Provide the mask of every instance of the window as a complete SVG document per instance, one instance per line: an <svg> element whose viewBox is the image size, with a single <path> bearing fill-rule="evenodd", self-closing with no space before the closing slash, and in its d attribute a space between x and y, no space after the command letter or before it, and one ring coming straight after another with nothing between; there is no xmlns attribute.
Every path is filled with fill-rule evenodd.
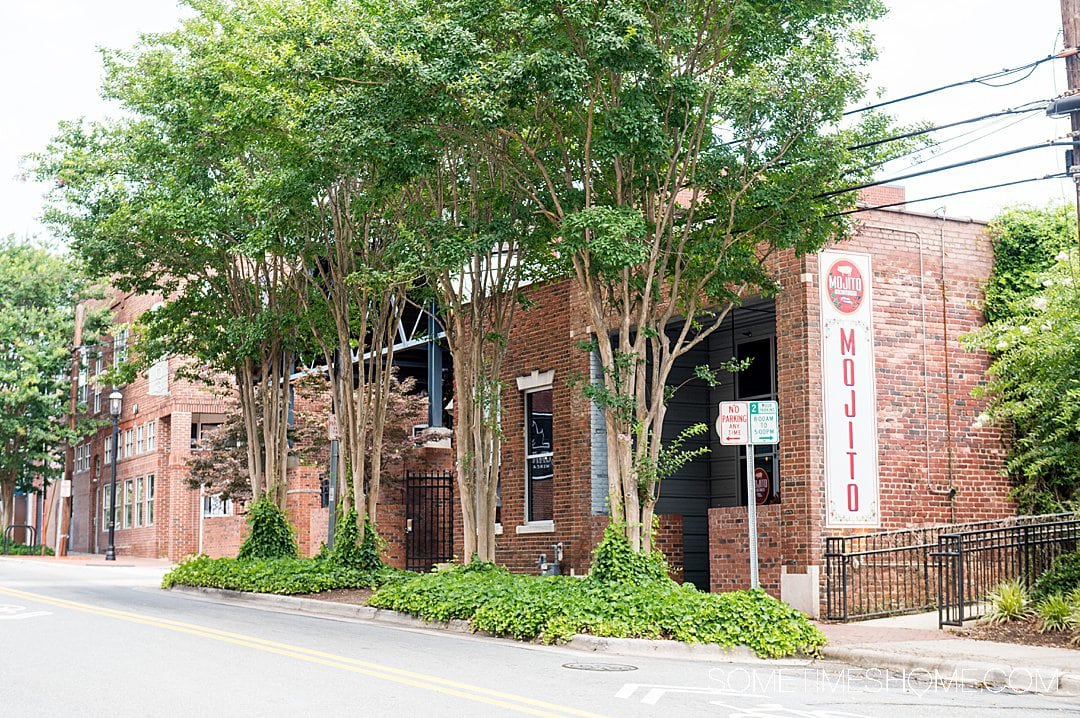
<svg viewBox="0 0 1080 718"><path fill-rule="evenodd" d="M136 527L142 526L144 519L144 478L137 478L135 481L135 489L134 504L135 508L134 525Z"/></svg>
<svg viewBox="0 0 1080 718"><path fill-rule="evenodd" d="M216 495L208 495L203 497L203 517L212 517L231 516L233 512L232 509L232 500L225 498L219 494Z"/></svg>
<svg viewBox="0 0 1080 718"><path fill-rule="evenodd" d="M109 526L109 510L112 496L111 483L105 483L100 488L102 512L102 529L107 530ZM120 516L119 511L122 496L122 485L117 485L117 503L113 513L113 518L118 525Z"/></svg>
<svg viewBox="0 0 1080 718"><path fill-rule="evenodd" d="M154 521L154 502L155 478L152 474L145 477L145 490L146 500L145 525L152 525Z"/></svg>
<svg viewBox="0 0 1080 718"><path fill-rule="evenodd" d="M120 366L126 359L128 332L128 328L123 328L118 331L113 340L113 364L114 368Z"/></svg>
<svg viewBox="0 0 1080 718"><path fill-rule="evenodd" d="M95 354L94 369L94 375L97 376L102 373L103 365L103 359L99 349Z"/></svg>
<svg viewBox="0 0 1080 718"><path fill-rule="evenodd" d="M553 423L552 419L553 399L553 390L549 387L527 392L525 395L526 491L527 522L553 521Z"/></svg>
<svg viewBox="0 0 1080 718"><path fill-rule="evenodd" d="M101 392L100 388L95 388L93 396L93 412L100 415L102 407L101 396Z"/></svg>
<svg viewBox="0 0 1080 718"><path fill-rule="evenodd" d="M136 454L142 454L145 450L144 427L139 425L136 429Z"/></svg>
<svg viewBox="0 0 1080 718"><path fill-rule="evenodd" d="M133 456L134 438L134 432L131 428L124 432L124 450L122 456L119 458L129 458Z"/></svg>
<svg viewBox="0 0 1080 718"><path fill-rule="evenodd" d="M221 426L221 422L200 422L191 424L191 449L205 449L209 447L199 445L209 438L209 434Z"/></svg>
<svg viewBox="0 0 1080 718"><path fill-rule="evenodd" d="M112 447L113 441L111 436L105 438L104 447L104 462L109 465L113 460L112 455Z"/></svg>
<svg viewBox="0 0 1080 718"><path fill-rule="evenodd" d="M124 510L123 517L123 528L130 528L132 524L133 514L133 480L128 480L124 482L123 493L123 506Z"/></svg>
<svg viewBox="0 0 1080 718"><path fill-rule="evenodd" d="M79 404L86 404L88 396L88 357L86 348L79 348L79 366L77 384L77 400Z"/></svg>
<svg viewBox="0 0 1080 718"><path fill-rule="evenodd" d="M156 422L151 422L146 425L146 451L151 452L156 451Z"/></svg>

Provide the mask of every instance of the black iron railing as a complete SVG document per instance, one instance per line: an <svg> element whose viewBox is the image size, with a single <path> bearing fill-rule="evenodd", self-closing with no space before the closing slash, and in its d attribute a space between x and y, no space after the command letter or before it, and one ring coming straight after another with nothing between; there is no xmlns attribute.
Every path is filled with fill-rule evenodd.
<svg viewBox="0 0 1080 718"><path fill-rule="evenodd" d="M981 617L989 606L985 596L1001 581L1018 579L1028 587L1049 567L1059 555L1077 550L1080 540L1080 518L1073 516L1060 520L1003 527L962 531L941 535L934 555L937 562L939 591L937 600L940 626L960 626L965 621Z"/></svg>
<svg viewBox="0 0 1080 718"><path fill-rule="evenodd" d="M1056 514L1037 516L1011 517L999 520L934 526L858 535L825 538L826 581L826 617L831 620L863 619L935 610L941 600L956 600L951 594L964 573L964 563L968 562L968 581L973 570L982 582L994 574L987 565L972 563L975 559L969 554L963 561L942 567L938 558L943 551L956 549L942 537L1029 528L1028 535L1037 538L1039 534L1034 526L1077 520L1077 514ZM989 562L993 552L987 546L978 561Z"/></svg>

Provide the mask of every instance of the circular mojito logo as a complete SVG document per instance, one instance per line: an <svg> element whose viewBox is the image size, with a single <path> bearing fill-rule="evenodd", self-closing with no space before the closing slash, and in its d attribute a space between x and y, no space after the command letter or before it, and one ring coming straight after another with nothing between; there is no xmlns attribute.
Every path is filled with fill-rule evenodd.
<svg viewBox="0 0 1080 718"><path fill-rule="evenodd" d="M864 281L860 271L853 263L847 260L838 260L831 265L827 277L827 287L829 299L837 310L845 314L851 314L858 310L864 297Z"/></svg>

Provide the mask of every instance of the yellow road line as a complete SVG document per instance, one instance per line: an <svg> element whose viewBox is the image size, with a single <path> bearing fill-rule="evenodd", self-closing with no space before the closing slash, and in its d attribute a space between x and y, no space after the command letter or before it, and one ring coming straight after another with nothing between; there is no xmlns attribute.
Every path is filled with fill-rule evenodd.
<svg viewBox="0 0 1080 718"><path fill-rule="evenodd" d="M88 604L1 587L0 594L71 609L212 639L309 662L337 668L401 684L442 693L528 714L540 716L576 716L580 718L598 718L599 714L461 682L362 660L189 623Z"/></svg>

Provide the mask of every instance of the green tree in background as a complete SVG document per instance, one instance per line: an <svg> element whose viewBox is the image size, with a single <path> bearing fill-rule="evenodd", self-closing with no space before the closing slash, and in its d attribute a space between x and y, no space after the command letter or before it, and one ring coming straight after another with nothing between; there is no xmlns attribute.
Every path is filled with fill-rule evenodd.
<svg viewBox="0 0 1080 718"><path fill-rule="evenodd" d="M12 523L14 493L42 486L62 476L66 449L85 434L85 427L70 428L67 417L70 399L76 304L88 295L88 283L70 259L43 246L8 238L0 239L0 510L0 531ZM100 314L90 314L83 343L92 343L91 334L101 325Z"/></svg>
<svg viewBox="0 0 1080 718"><path fill-rule="evenodd" d="M995 421L1012 434L1006 469L1015 484L1013 495L1022 513L1048 513L1077 508L1077 490L1080 485L1080 264L1074 208L1052 207L1044 209L1016 208L1007 209L989 225L995 244L995 268L986 290L987 325L963 338L968 348L984 350L993 356L986 386L979 391L989 397L988 411L978 421Z"/></svg>

